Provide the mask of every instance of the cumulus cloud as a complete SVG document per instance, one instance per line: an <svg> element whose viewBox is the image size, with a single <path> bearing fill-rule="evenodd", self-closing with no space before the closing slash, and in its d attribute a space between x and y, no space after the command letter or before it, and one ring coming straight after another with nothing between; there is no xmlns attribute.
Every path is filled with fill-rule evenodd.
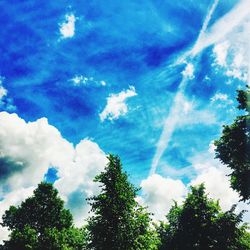
<svg viewBox="0 0 250 250"><path fill-rule="evenodd" d="M33 191L35 187L32 186L28 188L21 188L17 190L11 192L7 194L6 195L3 200L0 201L0 222L2 217L2 216L7 209L12 205L19 204L24 200L30 196L31 196ZM2 240L7 239L10 232L7 229L0 226L0 245Z"/></svg>
<svg viewBox="0 0 250 250"><path fill-rule="evenodd" d="M107 162L106 157L104 153L95 142L85 139L81 141L74 147L73 144L64 139L56 128L48 124L47 118L42 118L32 122L26 122L15 114L10 114L6 112L0 112L0 160L3 164L1 165L0 188L0 196L1 200L0 205L0 218L6 208L10 205L17 205L22 200L27 197L37 184L43 180L45 175L50 167L56 168L58 178L54 184L61 196L65 201L67 207L72 208L74 196L77 192L82 198L83 202L73 204L79 209L73 209L73 213L76 225L79 225L83 223L89 209L84 198L94 194L98 189L97 184L92 181L95 175L103 169ZM19 191L25 189L24 196L20 196Z"/></svg>
<svg viewBox="0 0 250 250"><path fill-rule="evenodd" d="M130 85L129 89L119 92L121 93L115 94L109 94L111 95L107 98L107 102L106 106L103 111L99 114L101 121L103 121L106 119L113 120L117 119L121 116L125 115L128 111L128 107L126 103L126 100L131 97L136 96L137 94L134 87Z"/></svg>
<svg viewBox="0 0 250 250"><path fill-rule="evenodd" d="M230 174L230 169L221 164L219 160L214 158L214 151L215 147L212 141L208 146L208 151L200 152L189 159L192 165L196 172L196 177L192 179L189 185L197 185L203 183L205 184L206 190L210 197L219 201L222 208L225 211L231 208L232 205L237 203L240 199L238 194L230 187L230 182L228 174ZM242 204L240 204L239 208L242 209Z"/></svg>
<svg viewBox="0 0 250 250"><path fill-rule="evenodd" d="M165 220L165 217L172 205L174 200L178 202L182 201L187 192L185 185L180 180L176 180L169 178L165 178L157 174L153 174L146 179L142 181L140 185L142 189L142 194L139 200L142 204L147 206L150 212L154 213L154 218L158 220Z"/></svg>
<svg viewBox="0 0 250 250"><path fill-rule="evenodd" d="M182 169L173 171L171 168L161 169L166 176L171 176L171 178L162 176L157 174L153 174L141 182L142 193L138 200L143 205L147 206L150 212L154 213L154 218L158 220L163 220L173 204L173 200L176 200L180 205L185 198L190 186L198 185L204 183L209 197L213 199L218 200L223 211L229 210L233 204L238 204L237 211L247 210L247 205L242 202L238 203L240 199L239 195L230 186L229 173L230 175L230 169L221 164L219 160L214 158L214 151L215 147L212 141L208 146L208 150L203 152L198 152L188 159L191 164ZM191 179L189 183L183 183L182 181L174 178L180 178L180 176L187 175L186 170L193 174L188 175ZM244 218L245 222L249 220L250 213L247 212Z"/></svg>
<svg viewBox="0 0 250 250"><path fill-rule="evenodd" d="M219 168L215 166L211 166L207 168L204 168L201 172L191 183L191 185L196 185L201 183L205 183L206 190L209 194L210 197L220 201L220 204L223 210L227 210L230 209L233 204L238 202L239 198L238 194L230 188L230 184L228 176L226 176L225 172L227 171L222 168L223 167Z"/></svg>
<svg viewBox="0 0 250 250"><path fill-rule="evenodd" d="M75 34L75 23L76 19L74 15L75 14L68 14L65 16L65 20L64 22L60 24L60 31L62 38L72 38Z"/></svg>

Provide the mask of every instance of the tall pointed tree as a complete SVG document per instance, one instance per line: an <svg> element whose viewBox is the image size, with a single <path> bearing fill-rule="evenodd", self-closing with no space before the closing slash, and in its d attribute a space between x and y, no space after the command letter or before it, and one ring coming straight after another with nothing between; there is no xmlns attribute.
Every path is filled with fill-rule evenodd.
<svg viewBox="0 0 250 250"><path fill-rule="evenodd" d="M100 194L89 199L94 215L89 220L90 243L89 246L90 249L103 250L110 249L108 250L152 249L156 249L156 235L150 231L150 220L149 215L143 208L139 206L135 199L138 189L135 188L128 180L127 174L122 171L122 166L120 160L117 156L109 155L108 158L109 162L103 172L95 177L94 182L101 182L101 192Z"/></svg>
<svg viewBox="0 0 250 250"><path fill-rule="evenodd" d="M250 89L249 87L244 91L239 89L237 99L239 103L238 108L246 113L237 117L233 123L233 124L224 126L221 138L215 142L216 150L215 148L216 157L220 159L222 163L229 167L232 171L230 175L231 187L238 192L244 202L245 201L250 200Z"/></svg>

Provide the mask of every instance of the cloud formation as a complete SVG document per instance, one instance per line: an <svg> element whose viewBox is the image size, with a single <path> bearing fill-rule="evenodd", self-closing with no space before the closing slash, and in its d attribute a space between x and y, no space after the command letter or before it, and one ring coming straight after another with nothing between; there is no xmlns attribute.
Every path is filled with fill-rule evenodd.
<svg viewBox="0 0 250 250"><path fill-rule="evenodd" d="M227 35L232 32L234 32L237 27L246 21L249 17L250 12L249 5L249 1L247 0L241 0L232 10L227 13L217 21L211 26L207 32L207 30L203 31L201 35L199 37L194 47L192 48L191 53L192 55L196 55L204 49L211 45L218 43L224 40ZM245 42L248 40L244 40Z"/></svg>
<svg viewBox="0 0 250 250"><path fill-rule="evenodd" d="M1 101L3 97L7 95L7 90L3 87L2 82L3 80L0 76L0 101Z"/></svg>
<svg viewBox="0 0 250 250"><path fill-rule="evenodd" d="M191 165L185 168L193 172L191 181L185 184L179 179L181 175L186 175L185 169L176 170L176 174L168 168L164 170L166 177L156 174L154 174L143 180L140 185L142 190L142 193L138 200L142 205L148 206L149 211L153 213L156 220L165 220L165 217L171 207L174 203L174 199L180 205L185 198L191 185L194 186L204 183L209 197L213 199L218 200L223 211L229 210L233 204L237 204L240 198L236 191L231 189L228 175L231 171L224 166L216 159L214 159L214 147L212 142L207 151L199 152L191 157L189 159ZM242 203L238 203L238 211L246 210L246 204ZM245 214L246 222L250 215L249 212ZM171 175L171 178L167 177Z"/></svg>
<svg viewBox="0 0 250 250"><path fill-rule="evenodd" d="M183 184L181 180L176 180L169 178L165 178L157 174L153 174L146 179L141 182L140 186L142 189L142 194L139 200L142 204L148 206L149 211L153 213L156 220L164 220L167 213L173 204L174 200L178 202L182 201L187 192L185 185Z"/></svg>
<svg viewBox="0 0 250 250"><path fill-rule="evenodd" d="M94 176L102 170L107 162L105 154L97 144L87 139L81 140L74 148L73 144L64 139L58 130L49 124L45 117L33 122L26 122L15 114L10 114L6 112L0 112L0 160L1 166L0 205L1 209L0 218L6 208L10 205L17 205L22 200L26 198L30 193L44 177L50 167L57 168L57 179L54 184L59 191L60 196L65 200L67 207L71 208L76 206L79 209L73 211L74 218L77 225L81 225L86 217L89 209L85 199L98 191L98 185L92 181ZM82 199L81 204L71 202L76 192ZM19 196L19 190L24 190L23 195Z"/></svg>
<svg viewBox="0 0 250 250"><path fill-rule="evenodd" d="M3 86L3 82L5 78L1 76L0 77L0 109L4 108L4 109L9 111L13 111L15 110L15 106L12 104L12 100L8 95L8 90Z"/></svg>
<svg viewBox="0 0 250 250"><path fill-rule="evenodd" d="M89 77L81 75L75 75L72 79L68 80L72 82L74 86L83 86L81 85L85 86L87 85L100 86L104 86L102 87L106 86L107 83L103 80L99 81L95 80L93 77Z"/></svg>
<svg viewBox="0 0 250 250"><path fill-rule="evenodd" d="M135 88L132 86L130 86L129 89L121 91L120 93L116 94L110 94L108 98L107 99L107 103L105 107L101 113L99 114L101 121L104 121L106 119L111 120L115 120L119 118L120 116L124 116L128 111L128 107L126 103L126 100L131 97L133 97L137 95Z"/></svg>
<svg viewBox="0 0 250 250"><path fill-rule="evenodd" d="M65 20L64 22L60 24L60 31L62 38L72 38L75 34L75 23L76 19L74 15L75 14L68 14L65 16Z"/></svg>

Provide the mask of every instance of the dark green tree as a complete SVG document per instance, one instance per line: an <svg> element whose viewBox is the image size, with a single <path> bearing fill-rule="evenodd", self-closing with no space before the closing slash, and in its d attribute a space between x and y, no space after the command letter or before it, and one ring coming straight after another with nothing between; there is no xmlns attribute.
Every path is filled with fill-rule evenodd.
<svg viewBox="0 0 250 250"><path fill-rule="evenodd" d="M233 124L224 126L223 130L222 135L219 140L215 141L215 147L216 157L220 159L222 163L229 167L232 171L230 175L231 187L238 192L241 197L241 200L245 201L250 200L250 90L248 86L246 91L239 90L237 99L239 103L238 108L246 113L243 115L237 116L233 123Z"/></svg>
<svg viewBox="0 0 250 250"><path fill-rule="evenodd" d="M3 220L1 225L8 228L11 232L9 241L5 241L4 249L22 250L31 249L49 249L53 250L60 249L81 249L84 244L84 234L77 229L73 227L73 219L70 211L64 208L64 203L58 196L58 191L54 189L52 184L42 182L34 192L33 196L28 198L22 202L20 206L11 206L5 213L2 218ZM80 243L81 247L78 247Z"/></svg>
<svg viewBox="0 0 250 250"><path fill-rule="evenodd" d="M218 202L209 199L205 193L204 184L197 187L191 187L191 191L184 202L183 205L179 206L175 203L167 216L168 223L161 222L158 231L161 242L159 249L162 250L201 250L205 249L224 250L247 250L246 244L243 241L243 235L245 238L246 229L245 225L241 226L242 218L242 212L238 215L234 213L235 207L224 213L221 210Z"/></svg>
<svg viewBox="0 0 250 250"><path fill-rule="evenodd" d="M110 154L108 157L109 162L105 168L105 171L95 177L94 182L101 182L101 192L100 194L89 199L89 202L92 207L91 211L95 214L89 219L88 230L89 228L89 249L104 250L108 249L111 250L149 249L157 249L156 245L157 241L157 236L152 227L150 227L151 221L149 214L135 201L137 190L128 180L127 174L122 171L122 166L119 158Z"/></svg>

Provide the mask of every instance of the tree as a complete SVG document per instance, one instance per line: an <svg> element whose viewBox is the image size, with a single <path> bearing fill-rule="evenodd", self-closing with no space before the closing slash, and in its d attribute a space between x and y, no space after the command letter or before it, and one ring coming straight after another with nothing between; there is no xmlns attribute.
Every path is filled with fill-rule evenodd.
<svg viewBox="0 0 250 250"><path fill-rule="evenodd" d="M100 194L89 199L89 202L92 207L91 211L95 214L88 220L89 240L89 248L99 250L110 249L108 250L152 249L157 249L156 246L157 236L150 227L151 221L149 214L135 201L137 190L128 180L127 174L122 171L122 166L120 160L117 156L109 155L108 158L109 162L105 168L105 171L95 177L94 182L101 182L101 192Z"/></svg>
<svg viewBox="0 0 250 250"><path fill-rule="evenodd" d="M222 135L219 140L215 141L215 147L216 157L220 159L222 163L232 169L232 171L230 175L231 187L238 192L241 197L241 200L245 201L250 200L250 89L248 86L246 91L239 90L237 99L239 103L238 109L246 111L244 115L237 116L233 124L224 126L223 130Z"/></svg>
<svg viewBox="0 0 250 250"><path fill-rule="evenodd" d="M73 227L73 219L70 211L64 208L64 203L58 196L58 191L53 188L52 184L42 182L34 192L33 196L28 198L22 202L20 206L12 206L7 210L3 216L1 225L7 227L11 230L10 239L4 243L4 249L20 250L33 249L49 249L53 250L60 249L82 249L82 247L75 247L75 244L83 244L83 240L84 234L77 231L80 230Z"/></svg>
<svg viewBox="0 0 250 250"><path fill-rule="evenodd" d="M205 249L224 250L247 250L246 244L247 240L243 238L246 232L246 225L240 226L242 219L242 213L237 215L234 212L235 207L224 213L221 210L218 202L208 198L205 192L204 184L197 187L191 187L191 191L182 205L178 206L176 202L167 216L168 223L161 222L158 231L161 242L159 249L162 250L168 249L175 250L201 250Z"/></svg>

